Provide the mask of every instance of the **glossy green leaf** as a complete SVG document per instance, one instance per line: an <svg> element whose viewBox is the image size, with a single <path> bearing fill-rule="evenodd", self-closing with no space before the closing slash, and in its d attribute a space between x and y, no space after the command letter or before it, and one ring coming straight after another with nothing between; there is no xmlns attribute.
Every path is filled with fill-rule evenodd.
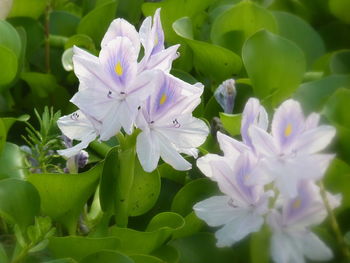
<svg viewBox="0 0 350 263"><path fill-rule="evenodd" d="M185 17L189 17L191 18L203 11L212 3L215 1L213 0L190 0L192 1L184 0L163 0L165 1L150 3L150 2L142 4L142 10L145 16L153 16L157 8L161 8L161 18L162 24L165 34L165 39L171 43L176 43L179 38L176 34L173 29L173 23L180 18Z"/></svg>
<svg viewBox="0 0 350 263"><path fill-rule="evenodd" d="M3 86L5 86L11 83L15 78L17 73L18 65L18 59L15 53L10 49L2 45L0 45L0 60L3 68L7 68L4 70L0 71L0 92L4 91L3 90Z"/></svg>
<svg viewBox="0 0 350 263"><path fill-rule="evenodd" d="M339 88L346 87L350 88L350 76L333 75L335 76L329 76L315 81L304 83L300 86L296 92L293 97L302 103L304 111L308 112L320 111L325 103L334 92Z"/></svg>
<svg viewBox="0 0 350 263"><path fill-rule="evenodd" d="M314 61L325 53L325 47L322 39L318 33L305 21L297 16L289 13L283 12L273 12L277 22L279 31L279 35L297 44L299 48L301 48L304 53L307 63L308 67L312 66Z"/></svg>
<svg viewBox="0 0 350 263"><path fill-rule="evenodd" d="M350 11L350 2L347 0L329 0L329 6L331 13L341 20L348 24L350 24L350 15L349 17Z"/></svg>
<svg viewBox="0 0 350 263"><path fill-rule="evenodd" d="M174 247L179 251L180 255L180 263L211 263L215 262L226 263L232 263L235 257L235 250L228 248L217 248L215 244L216 242L215 238L213 234L205 233L200 233L187 237L171 241L170 245Z"/></svg>
<svg viewBox="0 0 350 263"><path fill-rule="evenodd" d="M259 231L251 234L250 243L250 253L251 263L269 263L270 261L270 242L271 238L269 230L267 226L265 226Z"/></svg>
<svg viewBox="0 0 350 263"><path fill-rule="evenodd" d="M0 180L7 178L15 178L22 179L26 177L27 171L25 165L25 156L17 145L7 142L4 147L3 151L0 155Z"/></svg>
<svg viewBox="0 0 350 263"><path fill-rule="evenodd" d="M48 248L56 258L72 258L78 261L91 254L93 254L102 250L117 250L120 246L120 240L116 237L93 238L89 237L71 236L65 237L54 237L50 238L50 242Z"/></svg>
<svg viewBox="0 0 350 263"><path fill-rule="evenodd" d="M269 32L263 30L258 32L246 41L242 51L242 56L248 75L252 82L254 92L257 97L264 100L265 104L274 107L287 98L297 89L302 80L306 67L305 58L301 50L293 43L286 39Z"/></svg>
<svg viewBox="0 0 350 263"><path fill-rule="evenodd" d="M330 67L332 74L350 74L350 50L345 50L337 52L332 56L332 57L330 61Z"/></svg>
<svg viewBox="0 0 350 263"><path fill-rule="evenodd" d="M13 4L9 17L30 17L36 19L38 19L41 14L43 14L44 11L48 2L48 0L33 0L29 1L25 0L13 0Z"/></svg>
<svg viewBox="0 0 350 263"><path fill-rule="evenodd" d="M71 258L64 258L60 259L57 259L43 262L46 263L76 263L78 262Z"/></svg>
<svg viewBox="0 0 350 263"><path fill-rule="evenodd" d="M179 261L179 255L176 249L168 245L163 245L165 246L162 246L156 250L152 252L152 255L156 256L156 257L161 259L166 262L171 263L178 263Z"/></svg>
<svg viewBox="0 0 350 263"><path fill-rule="evenodd" d="M102 169L102 165L98 164L93 168L86 172L78 174L32 174L28 176L28 181L32 183L37 189L40 195L42 201L41 206L42 213L49 216L54 219L61 222L69 229L70 233L75 233L76 226L76 222L86 202L95 191Z"/></svg>
<svg viewBox="0 0 350 263"><path fill-rule="evenodd" d="M339 159L334 159L329 167L327 171L324 179L324 183L326 187L326 189L333 193L340 193L342 196L342 201L340 209L343 210L350 208L350 195L348 194L350 190L350 166L345 162Z"/></svg>
<svg viewBox="0 0 350 263"><path fill-rule="evenodd" d="M187 215L184 219L185 219L185 222L184 227L181 228L177 230L173 233L173 237L174 239L179 238L184 238L182 237L190 236L198 232L206 225L204 221L203 221L197 217L194 211L193 211Z"/></svg>
<svg viewBox="0 0 350 263"><path fill-rule="evenodd" d="M8 261L8 257L6 252L2 244L0 244L0 262L7 263Z"/></svg>
<svg viewBox="0 0 350 263"><path fill-rule="evenodd" d="M145 213L151 209L155 204L157 200L160 193L161 184L160 177L159 173L157 169L151 173L148 173L144 171L137 158L135 162L135 167L134 178L132 187L130 191L131 193L129 201L129 212L130 216L136 216L141 215Z"/></svg>
<svg viewBox="0 0 350 263"><path fill-rule="evenodd" d="M91 52L96 52L95 44L94 44L93 40L89 36L82 34L78 34L70 37L65 44L65 49L67 49L73 47L74 45L85 49Z"/></svg>
<svg viewBox="0 0 350 263"><path fill-rule="evenodd" d="M166 163L164 163L160 165L159 164L157 170L158 168L159 173L162 178L166 178L180 184L184 184L186 179L186 173L182 171L175 170L173 167Z"/></svg>
<svg viewBox="0 0 350 263"><path fill-rule="evenodd" d="M50 15L50 20L49 24L50 32L51 34L56 35L66 36L68 37L75 34L76 32L77 27L80 21L79 17L71 13L64 11L53 11Z"/></svg>
<svg viewBox="0 0 350 263"><path fill-rule="evenodd" d="M173 27L174 31L181 37L182 37L191 48L194 54L194 65L198 72L209 78L216 80L218 83L228 78L234 74L236 74L240 72L242 65L240 57L236 54L229 50L222 47L205 42L192 39L193 35L192 28L192 23L189 17L184 17L174 22Z"/></svg>
<svg viewBox="0 0 350 263"><path fill-rule="evenodd" d="M96 46L100 46L100 43L108 27L112 21L115 17L116 10L117 6L117 1L113 0L106 3L102 5L97 7L90 12L82 18L79 24L77 29L77 33L81 34L85 34L91 37L94 41Z"/></svg>
<svg viewBox="0 0 350 263"><path fill-rule="evenodd" d="M131 255L130 258L136 263L165 263L164 261L156 257L148 255L136 254L135 255Z"/></svg>
<svg viewBox="0 0 350 263"><path fill-rule="evenodd" d="M53 92L57 86L57 84L55 76L51 74L47 74L36 72L24 72L20 75L22 79L27 82L31 89L34 94L41 98L45 98L49 96L49 93Z"/></svg>
<svg viewBox="0 0 350 263"><path fill-rule="evenodd" d="M80 262L81 263L128 263L132 263L136 262L127 256L116 251L110 250L103 250L89 255L83 258Z"/></svg>
<svg viewBox="0 0 350 263"><path fill-rule="evenodd" d="M40 209L40 199L39 195L37 191L33 185L25 181L11 178L11 179L0 180L0 212L3 217L10 222L19 225L22 230L23 230L28 226L34 223L35 216L39 215Z"/></svg>
<svg viewBox="0 0 350 263"><path fill-rule="evenodd" d="M1 36L0 41L0 45L4 46L8 48L13 51L17 58L18 56L19 58L21 51L21 47L22 49L20 37L18 33L14 27L9 23L4 20L0 20L0 32Z"/></svg>
<svg viewBox="0 0 350 263"><path fill-rule="evenodd" d="M240 114L229 114L220 112L219 115L220 115L220 119L222 123L225 130L228 131L231 136L235 136L240 134L241 123L242 115Z"/></svg>
<svg viewBox="0 0 350 263"><path fill-rule="evenodd" d="M5 125L2 119L0 117L0 157L5 146L7 135L7 130Z"/></svg>
<svg viewBox="0 0 350 263"><path fill-rule="evenodd" d="M155 250L161 246L169 239L171 235L175 230L179 229L184 226L184 221L182 217L175 213L168 212L164 212L157 215L152 219L147 228L145 232L135 230L127 228L121 228L114 226L110 228L110 235L117 237L121 240L121 246L120 251L124 252L128 254L146 254L150 253Z"/></svg>
<svg viewBox="0 0 350 263"><path fill-rule="evenodd" d="M230 8L217 17L213 23L211 31L211 40L215 43L221 45L234 51L240 53L245 40L261 29L265 29L276 34L277 30L277 25L274 16L267 10L252 1L243 1Z"/></svg>

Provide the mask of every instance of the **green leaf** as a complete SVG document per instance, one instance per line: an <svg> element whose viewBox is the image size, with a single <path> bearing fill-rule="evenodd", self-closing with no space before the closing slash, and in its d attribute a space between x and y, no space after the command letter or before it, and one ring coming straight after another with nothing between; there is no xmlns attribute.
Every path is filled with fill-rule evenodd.
<svg viewBox="0 0 350 263"><path fill-rule="evenodd" d="M115 237L93 238L89 237L71 236L65 237L54 237L50 238L50 242L48 246L49 249L56 258L72 258L78 261L89 255L97 252L103 250L117 250L120 246L120 240Z"/></svg>
<svg viewBox="0 0 350 263"><path fill-rule="evenodd" d="M162 163L164 164L158 165L158 169L157 167L159 173L162 178L166 178L180 184L184 184L186 179L186 175L188 175L183 171L179 171L174 169L173 167L166 163Z"/></svg>
<svg viewBox="0 0 350 263"><path fill-rule="evenodd" d="M65 49L71 48L75 45L76 46L81 47L85 49L94 53L96 50L95 45L93 41L89 36L82 34L78 34L70 37L65 44Z"/></svg>
<svg viewBox="0 0 350 263"><path fill-rule="evenodd" d="M0 117L0 157L1 155L6 143L7 134L7 130L5 126L4 122Z"/></svg>
<svg viewBox="0 0 350 263"><path fill-rule="evenodd" d="M251 263L269 263L270 261L270 252L269 254L270 248L270 235L269 230L267 226L265 226L259 231L251 234L250 243L250 253Z"/></svg>
<svg viewBox="0 0 350 263"><path fill-rule="evenodd" d="M121 246L120 251L124 252L128 254L147 254L155 250L161 246L170 238L172 233L176 230L181 228L184 224L183 218L179 215L175 213L168 212L164 212L157 215L152 219L147 228L145 232L135 230L127 228L121 228L114 226L110 228L110 235L117 237L121 240Z"/></svg>
<svg viewBox="0 0 350 263"><path fill-rule="evenodd" d="M234 74L236 74L240 72L242 65L240 57L236 54L229 50L222 47L205 42L196 40L193 40L192 23L189 17L184 17L174 22L173 27L174 31L181 37L185 40L185 41L191 48L194 54L194 65L198 72L199 72L205 76L220 82L228 78Z"/></svg>
<svg viewBox="0 0 350 263"><path fill-rule="evenodd" d="M192 18L196 15L207 9L214 0L190 0L192 1L184 0L163 0L165 1L150 3L150 2L142 4L142 11L145 16L153 16L157 8L161 8L161 18L162 24L165 34L165 38L167 42L173 43L177 43L179 38L173 30L173 23L177 20L182 17L188 17Z"/></svg>
<svg viewBox="0 0 350 263"><path fill-rule="evenodd" d="M29 1L25 0L13 0L13 4L9 17L30 17L36 19L40 18L39 17L44 11L48 1L46 0L33 0Z"/></svg>
<svg viewBox="0 0 350 263"><path fill-rule="evenodd" d="M102 165L98 164L93 168L86 172L78 174L32 174L28 176L28 181L32 183L37 189L40 195L42 201L41 206L42 213L64 224L68 229L71 234L75 233L76 223L85 203L95 191L102 169Z"/></svg>
<svg viewBox="0 0 350 263"><path fill-rule="evenodd" d="M194 180L190 182L183 187L179 191L174 198L171 206L171 210L183 216L187 215L193 211L193 206L198 202L210 197L218 192L216 183L206 178L199 178L201 179Z"/></svg>
<svg viewBox="0 0 350 263"><path fill-rule="evenodd" d="M111 250L103 250L89 255L83 258L80 262L81 263L130 263L135 263L132 259L125 255L121 253Z"/></svg>
<svg viewBox="0 0 350 263"><path fill-rule="evenodd" d="M240 114L229 114L220 112L219 115L220 115L220 119L223 125L225 130L228 131L231 136L235 136L240 134L241 123L242 115Z"/></svg>
<svg viewBox="0 0 350 263"><path fill-rule="evenodd" d="M7 178L16 178L20 179L25 178L27 172L25 166L25 158L22 152L18 146L14 144L7 142L4 147L3 151L0 155L0 180Z"/></svg>
<svg viewBox="0 0 350 263"><path fill-rule="evenodd" d="M176 249L168 245L164 245L156 250L157 251L152 252L152 255L156 256L156 257L161 259L169 263L178 263L179 261L179 255Z"/></svg>
<svg viewBox="0 0 350 263"><path fill-rule="evenodd" d="M277 25L274 17L268 10L251 1L242 1L224 12L214 20L211 31L211 40L216 44L221 45L238 53L240 53L244 42L246 40L255 33L261 29L265 29L276 34L277 30Z"/></svg>
<svg viewBox="0 0 350 263"><path fill-rule="evenodd" d="M217 248L215 244L216 242L215 238L213 234L205 233L200 233L187 237L171 241L170 245L174 247L179 251L180 255L180 263L211 263L215 262L226 263L230 263L234 262L235 255L235 251L230 248Z"/></svg>
<svg viewBox="0 0 350 263"><path fill-rule="evenodd" d="M295 44L284 38L263 30L258 32L246 41L243 47L242 54L243 59L248 75L252 82L254 92L257 97L265 101L265 104L274 107L287 98L294 92L302 81L306 65L304 56L302 52Z"/></svg>
<svg viewBox="0 0 350 263"><path fill-rule="evenodd" d="M40 199L39 195L37 191L33 185L25 181L9 178L11 179L0 180L0 212L3 217L10 222L18 224L23 231L26 227L34 223L34 218L39 214L40 210Z"/></svg>
<svg viewBox="0 0 350 263"><path fill-rule="evenodd" d="M132 187L130 191L131 193L129 201L129 212L130 216L138 216L143 214L150 210L155 204L157 200L160 193L161 183L160 177L159 173L157 169L151 173L145 172L142 167L137 158L135 162L135 167L134 178Z"/></svg>
<svg viewBox="0 0 350 263"><path fill-rule="evenodd" d="M312 66L313 62L318 58L322 56L325 52L325 47L322 39L318 33L305 21L297 16L289 13L283 12L273 12L278 24L279 35L297 44L299 48L301 48L304 53L307 63L308 67Z"/></svg>
<svg viewBox="0 0 350 263"><path fill-rule="evenodd" d="M332 94L339 88L346 87L350 88L350 76L340 75L335 75L329 76L323 78L319 80L314 81L305 83L302 84L295 93L293 97L302 103L303 109L307 112L321 111L323 106Z"/></svg>
<svg viewBox="0 0 350 263"><path fill-rule="evenodd" d="M30 87L33 93L37 95L37 96L41 98L45 98L49 96L50 95L48 94L53 92L57 86L57 82L55 76L51 74L47 74L36 72L22 72L21 77Z"/></svg>
<svg viewBox="0 0 350 263"><path fill-rule="evenodd" d="M2 244L0 244L0 262L7 263L8 261L8 257L6 252Z"/></svg>
<svg viewBox="0 0 350 263"><path fill-rule="evenodd" d="M66 36L68 37L75 34L76 32L77 27L80 21L79 17L71 13L64 11L54 11L50 13L50 19L49 23L50 33L54 35Z"/></svg>
<svg viewBox="0 0 350 263"><path fill-rule="evenodd" d="M60 259L57 259L43 262L46 263L76 263L78 262L71 258L64 258Z"/></svg>
<svg viewBox="0 0 350 263"><path fill-rule="evenodd" d="M117 1L113 0L106 3L102 5L98 6L82 18L78 26L77 31L78 34L85 34L91 37L94 41L96 46L100 46L100 43L108 27L114 18L115 16L117 5Z"/></svg>
<svg viewBox="0 0 350 263"><path fill-rule="evenodd" d="M14 27L9 23L3 20L0 20L0 32L1 36L0 41L0 45L4 46L8 48L13 51L17 58L18 57L19 57L21 53L21 49L22 49L20 37L18 33Z"/></svg>
<svg viewBox="0 0 350 263"><path fill-rule="evenodd" d="M350 50L345 50L337 52L332 56L330 63L330 67L332 74L350 74Z"/></svg>
<svg viewBox="0 0 350 263"><path fill-rule="evenodd" d="M2 68L7 70L1 70L0 73L0 93L4 90L3 86L9 85L15 78L17 73L18 65L18 58L17 58L15 53L10 49L2 45L0 45L0 59L2 66Z"/></svg>
<svg viewBox="0 0 350 263"><path fill-rule="evenodd" d="M337 158L332 161L332 162L328 169L324 178L324 181L326 189L333 193L340 193L342 196L342 200L341 207L337 209L345 210L350 208L350 195L348 194L350 190L350 166L345 162Z"/></svg>
<svg viewBox="0 0 350 263"><path fill-rule="evenodd" d="M165 263L164 261L160 259L153 256L148 255L136 254L135 255L131 255L130 258L132 258L135 263Z"/></svg>
<svg viewBox="0 0 350 263"><path fill-rule="evenodd" d="M193 210L192 212L187 215L184 219L185 219L185 226L179 229L173 233L173 237L174 239L183 237L190 236L200 231L205 225L204 221L198 218L194 212Z"/></svg>
<svg viewBox="0 0 350 263"><path fill-rule="evenodd" d="M347 0L329 0L329 6L331 13L341 20L348 24L350 24L350 15L349 17L350 11L350 2Z"/></svg>

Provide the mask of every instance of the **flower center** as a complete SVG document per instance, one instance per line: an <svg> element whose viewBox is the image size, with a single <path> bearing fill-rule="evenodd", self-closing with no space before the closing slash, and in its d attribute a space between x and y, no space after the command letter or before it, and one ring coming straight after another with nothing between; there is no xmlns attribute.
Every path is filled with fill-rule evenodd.
<svg viewBox="0 0 350 263"><path fill-rule="evenodd" d="M290 124L288 124L284 131L284 135L287 137L291 135L292 131L292 125Z"/></svg>
<svg viewBox="0 0 350 263"><path fill-rule="evenodd" d="M159 104L162 105L166 102L167 98L167 97L165 93L163 93L159 101Z"/></svg>
<svg viewBox="0 0 350 263"><path fill-rule="evenodd" d="M123 73L123 69L120 62L118 60L118 62L115 67L115 69L114 69L116 74L119 76L121 76Z"/></svg>

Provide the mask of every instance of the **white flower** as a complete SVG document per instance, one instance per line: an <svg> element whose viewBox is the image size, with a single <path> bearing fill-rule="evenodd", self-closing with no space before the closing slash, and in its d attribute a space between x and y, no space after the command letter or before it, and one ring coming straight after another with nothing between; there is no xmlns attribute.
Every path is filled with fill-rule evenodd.
<svg viewBox="0 0 350 263"><path fill-rule="evenodd" d="M154 92L143 105L137 120L137 127L143 131L138 135L136 148L139 160L145 171L149 172L154 170L157 166L160 157L166 162L173 166L176 170L187 170L191 168L191 164L182 157L179 153L189 153L196 156L195 148L201 145L205 140L209 131L207 126L202 120L192 117L191 113L200 102L200 96L204 90L202 84L191 85L163 72L161 75L161 81Z"/></svg>
<svg viewBox="0 0 350 263"><path fill-rule="evenodd" d="M305 257L311 260L318 261L326 261L332 259L332 252L315 234L310 231L310 227L321 223L326 218L327 214L324 204L319 192L319 188L311 181L303 181L299 184L297 197L291 199L285 199L282 203L282 212L274 211L269 215L268 222L273 231L271 243L271 253L273 260L277 263L301 263L305 262ZM328 194L329 201L332 208L338 206L341 198Z"/></svg>
<svg viewBox="0 0 350 263"><path fill-rule="evenodd" d="M255 156L245 153L240 156L236 161L233 169L230 164L230 160L225 157L207 158L203 160L199 159L196 163L204 174L209 176L213 180L217 182L220 189L225 195L223 196L215 196L198 203L193 207L197 216L205 221L209 226L224 226L215 233L217 240L217 246L221 247L225 246L229 246L244 238L249 234L253 232L259 231L264 221L263 215L268 212L268 200L272 193L270 192L265 192L261 186L249 186L245 184L246 179L250 174L256 162Z"/></svg>
<svg viewBox="0 0 350 263"><path fill-rule="evenodd" d="M61 117L57 122L58 127L60 128L61 132L71 140L77 140L81 141L81 142L70 148L58 151L59 154L68 158L78 154L83 149L87 147L91 141L95 140L99 133L99 130L101 126L101 123L87 115L79 110L71 114Z"/></svg>

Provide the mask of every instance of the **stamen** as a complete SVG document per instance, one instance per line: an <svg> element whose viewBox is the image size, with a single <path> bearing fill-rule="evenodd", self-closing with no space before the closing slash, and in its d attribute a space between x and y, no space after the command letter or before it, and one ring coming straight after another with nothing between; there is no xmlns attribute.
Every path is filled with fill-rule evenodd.
<svg viewBox="0 0 350 263"><path fill-rule="evenodd" d="M116 74L119 76L121 76L123 73L123 69L119 60L115 67L115 69L114 69Z"/></svg>
<svg viewBox="0 0 350 263"><path fill-rule="evenodd" d="M181 126L177 119L176 119L174 120L173 121L174 127L177 128L181 127Z"/></svg>
<svg viewBox="0 0 350 263"><path fill-rule="evenodd" d="M107 95L108 98L112 98L112 91L109 91Z"/></svg>
<svg viewBox="0 0 350 263"><path fill-rule="evenodd" d="M78 120L79 116L79 114L75 112L71 114L70 118L73 120Z"/></svg>

